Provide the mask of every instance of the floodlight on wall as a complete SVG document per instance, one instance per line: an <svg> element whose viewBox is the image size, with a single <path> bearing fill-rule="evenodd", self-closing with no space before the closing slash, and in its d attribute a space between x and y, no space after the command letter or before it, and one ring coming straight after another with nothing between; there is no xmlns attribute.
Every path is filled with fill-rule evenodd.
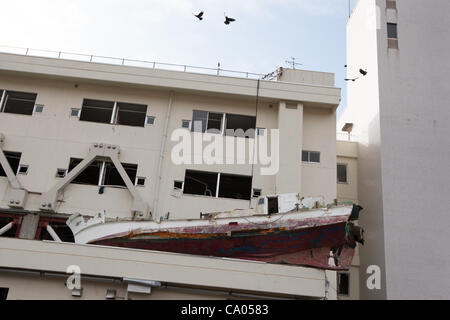
<svg viewBox="0 0 450 320"><path fill-rule="evenodd" d="M342 131L350 133L352 132L354 124L352 123L347 123L343 126Z"/></svg>

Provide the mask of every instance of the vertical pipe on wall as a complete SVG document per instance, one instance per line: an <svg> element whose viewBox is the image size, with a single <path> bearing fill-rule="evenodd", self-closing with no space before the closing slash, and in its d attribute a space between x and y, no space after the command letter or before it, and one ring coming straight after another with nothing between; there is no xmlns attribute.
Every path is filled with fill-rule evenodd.
<svg viewBox="0 0 450 320"><path fill-rule="evenodd" d="M160 189L160 184L162 176L162 168L164 157L166 141L167 141L167 135L173 100L173 92L170 93L167 112L164 126L160 152L156 182L155 188L153 209L152 212L154 221L157 221L159 217L158 210L159 195Z"/></svg>

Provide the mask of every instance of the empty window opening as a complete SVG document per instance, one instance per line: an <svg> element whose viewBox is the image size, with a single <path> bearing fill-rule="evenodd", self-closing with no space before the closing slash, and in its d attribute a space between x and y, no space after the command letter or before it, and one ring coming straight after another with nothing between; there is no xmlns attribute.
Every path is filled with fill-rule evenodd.
<svg viewBox="0 0 450 320"><path fill-rule="evenodd" d="M99 183L100 176L100 172L103 162L101 161L94 161L77 176L71 183L76 184L88 185L92 185L97 186ZM79 163L81 163L82 159L72 158L70 160L68 172L72 171Z"/></svg>
<svg viewBox="0 0 450 320"><path fill-rule="evenodd" d="M15 238L17 233L18 225L14 223L13 227L2 235L0 237ZM0 216L0 229L4 227L13 221L14 219L10 217L6 217Z"/></svg>
<svg viewBox="0 0 450 320"><path fill-rule="evenodd" d="M33 93L20 92L14 91L6 91L2 96L2 104L0 107L1 111L5 113L21 114L26 115L32 115L35 105L37 94Z"/></svg>
<svg viewBox="0 0 450 320"><path fill-rule="evenodd" d="M35 105L34 109L34 113L42 113L44 108L44 105Z"/></svg>
<svg viewBox="0 0 450 320"><path fill-rule="evenodd" d="M252 116L247 116L231 114L226 114L226 135L238 137L254 138L255 134L256 126L256 117Z"/></svg>
<svg viewBox="0 0 450 320"><path fill-rule="evenodd" d="M117 119L116 123L120 125L136 126L143 127L145 126L146 120L147 106L145 105L127 103L117 102Z"/></svg>
<svg viewBox="0 0 450 320"><path fill-rule="evenodd" d="M145 186L146 182L146 178L144 177L136 177L136 180L135 185L138 186Z"/></svg>
<svg viewBox="0 0 450 320"><path fill-rule="evenodd" d="M205 133L205 132L212 133L221 134L223 125L223 113L212 113L212 112L193 110L193 118L191 127L191 131Z"/></svg>
<svg viewBox="0 0 450 320"><path fill-rule="evenodd" d="M2 288L4 287L0 288L0 300L7 300L9 289L10 288Z"/></svg>
<svg viewBox="0 0 450 320"><path fill-rule="evenodd" d="M70 228L63 222L50 222L49 224L53 229L60 239L64 242L69 242L73 243L75 242L73 234ZM47 230L46 225L42 225L40 230L37 230L38 239L36 240L43 240L54 241L54 240Z"/></svg>
<svg viewBox="0 0 450 320"><path fill-rule="evenodd" d="M260 189L255 189L254 187L253 192L253 198L257 198L261 196L262 194L262 190Z"/></svg>
<svg viewBox="0 0 450 320"><path fill-rule="evenodd" d="M28 173L29 167L28 165L20 165L18 170L18 174L25 175L29 174Z"/></svg>
<svg viewBox="0 0 450 320"><path fill-rule="evenodd" d="M350 275L347 273L338 273L338 294L341 295L349 295L349 281Z"/></svg>
<svg viewBox="0 0 450 320"><path fill-rule="evenodd" d="M85 121L97 122L104 123L112 123L112 117L115 103L110 101L105 101L88 99L84 99L82 107L80 116L80 120Z"/></svg>
<svg viewBox="0 0 450 320"><path fill-rule="evenodd" d="M302 151L302 160L303 162L320 163L320 152L308 151Z"/></svg>
<svg viewBox="0 0 450 320"><path fill-rule="evenodd" d="M270 197L272 198L268 198L268 214L274 214L278 213L279 209L278 208L278 197Z"/></svg>
<svg viewBox="0 0 450 320"><path fill-rule="evenodd" d="M20 162L21 157L21 153L4 151L4 154L7 159L9 164L11 168L14 173L18 172L18 170ZM0 163L0 176L5 177L6 177L6 173Z"/></svg>
<svg viewBox="0 0 450 320"><path fill-rule="evenodd" d="M338 183L347 183L347 165L345 164L337 164L337 179Z"/></svg>
<svg viewBox="0 0 450 320"><path fill-rule="evenodd" d="M398 39L398 35L397 24L393 23L388 23L387 26L387 30L388 38L391 39Z"/></svg>
<svg viewBox="0 0 450 320"><path fill-rule="evenodd" d="M204 172L200 171L186 170L185 180L184 185L184 193L186 194L207 196L212 197L216 196L217 183L218 177L218 173Z"/></svg>
<svg viewBox="0 0 450 320"><path fill-rule="evenodd" d="M177 190L182 190L183 188L183 186L184 182L182 181L174 181L174 189Z"/></svg>
<svg viewBox="0 0 450 320"><path fill-rule="evenodd" d="M189 120L182 120L182 128L189 129L190 129L191 123L191 121Z"/></svg>
<svg viewBox="0 0 450 320"><path fill-rule="evenodd" d="M67 170L65 169L57 169L56 176L58 178L64 178L66 176L67 172Z"/></svg>
<svg viewBox="0 0 450 320"><path fill-rule="evenodd" d="M219 197L224 198L250 200L251 196L252 176L246 176L227 174L220 174L219 193Z"/></svg>
<svg viewBox="0 0 450 320"><path fill-rule="evenodd" d="M146 124L149 125L154 125L155 123L155 117L151 116L148 116L146 119Z"/></svg>
<svg viewBox="0 0 450 320"><path fill-rule="evenodd" d="M127 187L124 181L120 175L118 171L112 162L105 162L103 185L106 186ZM137 165L133 164L121 163L131 181L135 181L137 173Z"/></svg>
<svg viewBox="0 0 450 320"><path fill-rule="evenodd" d="M81 109L76 108L72 108L71 111L70 116L73 117L79 118L80 116Z"/></svg>

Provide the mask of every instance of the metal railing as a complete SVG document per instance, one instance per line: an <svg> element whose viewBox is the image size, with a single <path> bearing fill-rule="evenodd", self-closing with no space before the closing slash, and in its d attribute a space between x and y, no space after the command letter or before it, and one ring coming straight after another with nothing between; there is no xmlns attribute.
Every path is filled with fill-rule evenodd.
<svg viewBox="0 0 450 320"><path fill-rule="evenodd" d="M225 76L254 79L260 79L265 75L263 74L240 71L221 69L220 65L216 68L202 67L196 66L165 63L154 61L149 61L103 56L58 51L8 46L0 45L0 53L20 54L21 55L52 58L105 64L129 66L146 68L198 73Z"/></svg>
<svg viewBox="0 0 450 320"><path fill-rule="evenodd" d="M338 132L337 131L336 136L337 141L345 141L356 142L358 141L356 136L353 134L349 134L345 132Z"/></svg>

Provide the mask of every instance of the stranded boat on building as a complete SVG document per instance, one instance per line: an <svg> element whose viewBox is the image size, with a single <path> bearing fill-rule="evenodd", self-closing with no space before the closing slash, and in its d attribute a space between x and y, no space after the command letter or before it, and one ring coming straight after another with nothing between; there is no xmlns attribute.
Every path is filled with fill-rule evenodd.
<svg viewBox="0 0 450 320"><path fill-rule="evenodd" d="M321 198L299 199L298 194L284 194L284 195L260 197L256 210L238 210L219 213L201 214L201 219L193 220L140 221L120 220L107 221L103 212L94 217L87 221L79 214L72 215L66 222L74 234L76 243L101 245L179 253L252 260L280 264L288 264L334 270L346 270L350 268L357 242L364 243L362 236L363 230L352 222L358 219L361 207L354 205L341 205L325 206Z"/></svg>

